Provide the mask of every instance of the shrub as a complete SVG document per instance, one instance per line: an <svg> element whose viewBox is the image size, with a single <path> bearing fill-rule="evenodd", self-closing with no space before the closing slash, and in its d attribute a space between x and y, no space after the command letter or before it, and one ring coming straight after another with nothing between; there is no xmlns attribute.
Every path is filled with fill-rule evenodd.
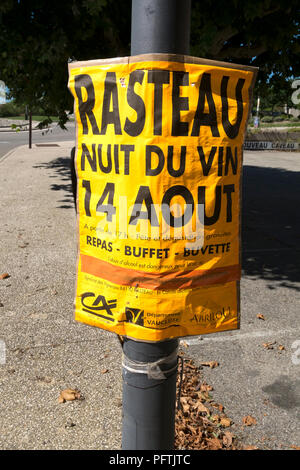
<svg viewBox="0 0 300 470"><path fill-rule="evenodd" d="M24 115L24 119L25 117L25 110L26 106L24 105L16 104L16 102L12 101L7 103L0 105L0 117L10 117ZM39 106L36 106L32 108L32 115L45 116L48 114Z"/></svg>
<svg viewBox="0 0 300 470"><path fill-rule="evenodd" d="M17 116L23 113L24 113L24 111L21 107L17 105L13 102L7 102L9 103L1 104L0 107L0 117L8 117Z"/></svg>
<svg viewBox="0 0 300 470"><path fill-rule="evenodd" d="M269 123L273 122L273 118L270 116L265 116L261 118L261 122Z"/></svg>
<svg viewBox="0 0 300 470"><path fill-rule="evenodd" d="M281 115L279 116L274 117L273 121L276 122L280 122L286 119L286 117Z"/></svg>

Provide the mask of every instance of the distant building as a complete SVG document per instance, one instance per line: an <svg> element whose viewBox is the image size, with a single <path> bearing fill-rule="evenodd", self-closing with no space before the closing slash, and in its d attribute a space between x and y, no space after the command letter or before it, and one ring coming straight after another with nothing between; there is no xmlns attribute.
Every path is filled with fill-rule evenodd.
<svg viewBox="0 0 300 470"><path fill-rule="evenodd" d="M6 103L6 88L5 84L1 79L0 82L0 104L2 104Z"/></svg>

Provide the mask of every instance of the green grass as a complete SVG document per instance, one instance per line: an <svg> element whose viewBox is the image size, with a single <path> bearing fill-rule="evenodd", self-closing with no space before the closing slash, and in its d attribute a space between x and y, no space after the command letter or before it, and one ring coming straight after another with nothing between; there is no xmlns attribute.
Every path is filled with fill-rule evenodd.
<svg viewBox="0 0 300 470"><path fill-rule="evenodd" d="M288 133L297 132L299 133L299 129L300 131L299 127L297 128L291 128L287 129L287 131Z"/></svg>

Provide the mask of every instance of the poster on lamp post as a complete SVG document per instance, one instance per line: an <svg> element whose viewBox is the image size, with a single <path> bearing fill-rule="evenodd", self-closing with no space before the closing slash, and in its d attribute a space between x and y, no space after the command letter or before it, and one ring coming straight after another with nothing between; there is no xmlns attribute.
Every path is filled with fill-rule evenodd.
<svg viewBox="0 0 300 470"><path fill-rule="evenodd" d="M238 329L240 316L239 297L241 234L241 178L244 138L257 68L184 56L161 54L147 54L138 56L71 63L69 67L69 88L74 97L76 124L76 153L75 162L78 181L77 201L78 219L78 263L75 306L75 319L137 340L152 341Z"/></svg>

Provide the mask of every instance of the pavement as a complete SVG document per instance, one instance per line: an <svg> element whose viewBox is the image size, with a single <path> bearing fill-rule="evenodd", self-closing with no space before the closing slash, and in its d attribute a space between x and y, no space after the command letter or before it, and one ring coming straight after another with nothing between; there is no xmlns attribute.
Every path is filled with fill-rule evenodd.
<svg viewBox="0 0 300 470"><path fill-rule="evenodd" d="M1 281L0 338L6 350L5 364L0 365L0 449L120 449L121 421L121 350L117 336L73 322L73 302L75 289L76 255L75 216L69 171L69 156L73 142L60 142L58 147L19 147L0 162L0 185L2 196L0 202L1 223L0 246L0 271L9 273L10 277ZM58 402L60 391L67 388L78 388L86 399L62 404Z"/></svg>
<svg viewBox="0 0 300 470"><path fill-rule="evenodd" d="M0 238L0 274L6 273L10 276L0 281L0 449L121 449L122 404L121 348L117 337L113 334L75 322L73 318L73 303L75 292L76 254L76 222L69 169L72 141L52 142L47 146L20 146L0 158L0 211L1 215ZM217 361L220 365L212 369L203 366L201 375L214 389L212 393L215 400L223 404L227 415L233 422L230 430L248 444L263 449L286 449L300 445L299 425L300 403L299 384L300 352L299 303L300 298L299 243L300 222L299 217L300 194L299 187L300 153L260 152L245 152L244 172L243 247L243 275L241 283L241 327L240 331L188 338L182 348L198 365L207 361ZM67 388L78 389L85 399L61 403L57 400L61 391ZM249 415L256 419L256 425L244 426L242 418ZM272 343L268 350L263 343Z"/></svg>
<svg viewBox="0 0 300 470"><path fill-rule="evenodd" d="M188 340L189 347L188 354L197 361L219 361L219 367L203 371L207 382L214 387L214 398L224 405L225 409L234 422L231 431L236 433L244 441L261 449L289 449L300 444L300 429L299 425L300 411L300 325L299 321L300 301L300 220L299 213L300 195L299 188L300 152L250 151L244 153L242 243L241 318L241 329L235 332L216 334ZM253 416L258 423L252 427L243 426L243 416ZM269 349L263 346L269 343Z"/></svg>

